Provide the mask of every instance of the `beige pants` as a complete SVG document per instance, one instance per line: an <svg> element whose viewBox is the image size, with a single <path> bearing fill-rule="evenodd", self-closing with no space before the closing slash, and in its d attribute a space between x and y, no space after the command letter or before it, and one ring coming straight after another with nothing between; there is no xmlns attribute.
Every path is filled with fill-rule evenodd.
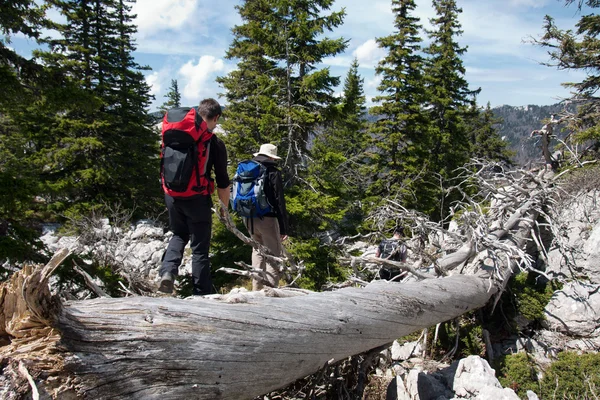
<svg viewBox="0 0 600 400"><path fill-rule="evenodd" d="M251 235L252 239L265 246L274 256L280 256L282 252L282 247L278 220L274 217L264 217L263 219L257 218L244 220L246 226ZM252 256L252 267L267 272L267 279L271 287L278 287L280 275L279 269L277 264L268 262L256 249L253 249ZM263 283L253 279L252 286L254 291L263 289Z"/></svg>

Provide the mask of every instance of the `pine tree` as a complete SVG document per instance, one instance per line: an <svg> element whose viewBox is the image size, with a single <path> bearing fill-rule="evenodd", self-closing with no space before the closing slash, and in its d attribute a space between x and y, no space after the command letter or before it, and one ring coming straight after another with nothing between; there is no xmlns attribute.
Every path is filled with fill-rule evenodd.
<svg viewBox="0 0 600 400"><path fill-rule="evenodd" d="M42 246L36 230L38 215L34 212L39 185L36 168L32 160L32 145L23 129L15 121L27 106L34 102L39 95L39 86L48 80L43 67L32 60L21 56L9 47L11 36L19 34L36 41L46 23L43 10L36 2L28 0L17 0L0 3L0 85L1 89L0 94L0 258L4 260L8 258L12 261L44 261L39 252ZM0 267L3 277L5 271Z"/></svg>
<svg viewBox="0 0 600 400"><path fill-rule="evenodd" d="M161 111L164 113L168 110L172 108L181 107L181 94L179 91L178 82L175 78L171 80L171 85L168 92L164 97L168 100L162 104L159 109Z"/></svg>
<svg viewBox="0 0 600 400"><path fill-rule="evenodd" d="M458 173L457 169L469 160L471 148L465 123L475 117L470 111L475 103L475 97L481 89L470 90L465 79L465 70L461 57L466 52L466 48L460 47L456 41L456 37L462 34L457 15L463 11L457 7L455 0L432 0L437 16L431 20L434 29L428 32L432 42L425 51L428 56L424 76L427 92L426 106L431 124L429 132L431 138L430 169L441 177L442 181L452 184L451 180ZM430 202L423 211L429 213L435 218L442 218L444 213L436 203ZM442 189L439 185L440 179L430 176L431 191L438 194L438 201L441 200Z"/></svg>
<svg viewBox="0 0 600 400"><path fill-rule="evenodd" d="M54 3L66 18L66 24L55 24L61 37L47 41L50 50L37 53L50 68L65 72L69 78L64 90L57 87L51 90L58 92L70 91L63 96L73 100L64 102L62 109L52 108L50 103L45 115L53 129L51 137L40 143L40 161L47 166L45 177L50 196L49 202L56 211L78 212L96 207L101 203L112 205L119 204L127 208L140 207L140 211L148 211L158 204L160 194L156 176L158 145L158 139L150 128L151 122L146 111L150 101L149 88L132 56L134 49L132 38L135 28L131 23L130 6L124 0L69 1L55 0Z"/></svg>
<svg viewBox="0 0 600 400"><path fill-rule="evenodd" d="M373 99L376 104L369 112L378 118L372 128L374 149L371 160L373 171L372 175L376 177L372 183L369 192L376 202L383 197L400 197L407 206L416 207L420 205L419 197L424 193L422 185L417 177L423 176L423 168L427 169L429 141L426 115L422 107L424 101L423 70L423 60L421 53L419 31L421 27L418 18L411 15L416 7L414 0L392 0L392 7L395 17L395 32L388 36L377 39L378 44L387 51L386 57L382 59L376 69L376 73L382 77L378 90L382 93Z"/></svg>
<svg viewBox="0 0 600 400"><path fill-rule="evenodd" d="M590 14L581 16L576 25L576 31L558 29L552 16L546 16L543 28L545 34L538 40L532 40L535 44L548 48L551 61L545 64L563 70L576 70L585 71L585 78L580 82L567 82L562 84L566 87L572 88L574 93L571 100L578 105L578 117L570 122L570 129L576 132L572 139L578 143L594 142L593 147L596 151L600 150L600 101L596 95L600 87L600 69L598 65L598 49L600 45L600 15ZM584 3L591 8L600 8L600 2L593 0L577 0L579 12ZM577 1L567 0L564 2L569 5Z"/></svg>
<svg viewBox="0 0 600 400"><path fill-rule="evenodd" d="M158 180L158 162L159 140L152 128L152 121L147 113L152 97L149 87L142 72L150 68L139 65L133 58L135 47L133 37L137 31L131 12L131 0L118 0L107 4L111 23L107 24L106 31L114 41L114 45L110 50L108 59L112 61L106 79L110 92L103 100L109 105L106 111L113 117L110 135L112 147L109 151L115 158L109 162L113 163L111 184L106 186L107 193L114 191L119 195L106 197L110 201L123 204L127 208L140 207L139 216L157 212L163 208L162 192Z"/></svg>
<svg viewBox="0 0 600 400"><path fill-rule="evenodd" d="M328 68L317 68L323 60L343 52L348 42L342 38L329 38L324 35L343 23L344 11L328 12L335 0L245 0L237 7L243 23L233 28L233 39L226 56L238 60L237 69L217 80L226 90L227 105L223 127L228 133L225 138L233 162L249 157L263 143L272 143L278 146L286 188L285 193L294 243L290 250L306 260L305 277L313 282L322 282L328 275L318 268L334 263L334 257L320 246L316 234L329 226L330 217L327 213L331 198L320 193L317 188L311 187L307 169L310 153L310 141L330 118L338 101L334 95L334 89L339 83L339 77L332 76ZM332 275L335 268L331 266Z"/></svg>
<svg viewBox="0 0 600 400"><path fill-rule="evenodd" d="M511 159L513 153L508 150L508 142L501 139L497 131L494 126L501 123L501 119L495 117L489 102L484 110L473 109L472 113L477 115L477 117L469 121L467 127L470 137L470 141L473 145L471 156L477 159L499 162L509 165L512 164Z"/></svg>
<svg viewBox="0 0 600 400"><path fill-rule="evenodd" d="M331 77L328 69L317 69L317 65L325 58L341 53L348 45L345 39L321 38L325 31L330 31L342 23L344 12L334 12L328 15L323 15L333 4L334 0L302 0L291 2L284 0L261 0L257 1L245 1L237 8L244 23L233 28L234 39L227 53L227 58L239 60L237 69L219 81L227 91L228 106L224 128L233 134L229 139L235 153L248 154L254 151L261 143L270 142L280 146L286 156L286 168L292 169L306 156L308 140L336 100L333 96L333 89L339 82L339 77Z"/></svg>
<svg viewBox="0 0 600 400"><path fill-rule="evenodd" d="M37 39L45 22L43 9L32 0L15 0L0 3L0 86L2 90L0 94L0 104L18 101L27 91L26 85L31 88L39 79L39 74L42 68L36 63L21 56L9 47L11 36L15 34L21 34L31 39Z"/></svg>
<svg viewBox="0 0 600 400"><path fill-rule="evenodd" d="M367 128L365 98L363 86L364 80L358 73L359 62L355 58L344 81L342 102L338 105L336 117L331 124L327 126L314 139L312 150L312 157L309 166L309 179L319 191L322 197L327 196L329 204L327 219L336 225L337 230L345 230L355 234L358 223L353 217L360 217L360 209L356 204L363 198L365 187L365 174L363 160L365 148L369 145ZM343 221L345 226L339 226Z"/></svg>

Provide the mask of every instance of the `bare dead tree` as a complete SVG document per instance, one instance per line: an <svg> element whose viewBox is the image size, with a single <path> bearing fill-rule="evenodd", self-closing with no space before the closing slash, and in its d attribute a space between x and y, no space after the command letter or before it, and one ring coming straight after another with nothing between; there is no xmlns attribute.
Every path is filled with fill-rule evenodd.
<svg viewBox="0 0 600 400"><path fill-rule="evenodd" d="M452 205L459 228L454 230L428 223L392 201L380 210L388 218L413 218L413 229L423 243L417 258L407 270L412 277L401 282L374 281L363 287L348 287L333 291L284 297L250 296L240 301L231 298L224 301L199 297L188 299L142 297L108 298L64 302L48 290L48 278L68 252L61 252L46 266L25 268L0 287L0 335L8 344L0 348L0 357L8 375L16 377L10 381L11 393L31 392L31 381L18 372L20 362L24 365L40 393L99 399L175 399L186 397L201 399L248 399L283 387L328 365L388 344L396 338L436 325L482 307L501 293L514 270L534 268L524 249L536 232L538 217L553 198L553 184L525 171L509 171L496 175L488 173L481 167L469 175L474 166L466 166L454 190L462 194L462 200ZM476 196L464 188L476 181L480 189ZM378 260L354 258L350 262L373 263Z"/></svg>

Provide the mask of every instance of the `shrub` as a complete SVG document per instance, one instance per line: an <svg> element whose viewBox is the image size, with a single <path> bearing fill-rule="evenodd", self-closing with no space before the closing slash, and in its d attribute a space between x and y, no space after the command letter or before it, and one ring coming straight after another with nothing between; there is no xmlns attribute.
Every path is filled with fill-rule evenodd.
<svg viewBox="0 0 600 400"><path fill-rule="evenodd" d="M510 388L514 390L520 398L527 398L526 391L531 390L536 393L540 393L540 387L537 378L536 370L533 362L527 353L519 353L506 356L498 360L495 366L497 376L502 386L506 388Z"/></svg>
<svg viewBox="0 0 600 400"><path fill-rule="evenodd" d="M561 352L558 356L558 360L553 363L546 372L542 381L542 390L539 398L548 399L571 399L586 400L597 399L600 394L600 354L579 354L572 352Z"/></svg>

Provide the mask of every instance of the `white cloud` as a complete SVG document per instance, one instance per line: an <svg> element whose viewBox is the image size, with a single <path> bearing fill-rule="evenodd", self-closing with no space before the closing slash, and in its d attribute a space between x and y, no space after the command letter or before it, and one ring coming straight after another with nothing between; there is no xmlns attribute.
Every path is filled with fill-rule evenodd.
<svg viewBox="0 0 600 400"><path fill-rule="evenodd" d="M154 72L145 77L146 83L149 85L150 89L150 94L155 96L158 97L158 95L161 91L162 87L161 88L161 83L159 80L159 74L158 72Z"/></svg>
<svg viewBox="0 0 600 400"><path fill-rule="evenodd" d="M192 26L192 21L188 21L194 16L194 11L198 0L137 0L132 9L132 13L137 15L135 22L138 27L138 33L142 38L162 30L178 30L182 27L187 26Z"/></svg>
<svg viewBox="0 0 600 400"><path fill-rule="evenodd" d="M358 47L352 54L358 59L359 65L367 64L371 65L376 64L379 60L385 56L385 50L379 47L375 39L370 39Z"/></svg>
<svg viewBox="0 0 600 400"><path fill-rule="evenodd" d="M223 59L218 59L212 56L201 56L197 63L192 60L183 65L179 70L179 74L183 77L184 85L182 92L183 103L190 102L195 102L199 101L201 97L216 97L214 90L216 87L215 78L217 73L225 70Z"/></svg>

